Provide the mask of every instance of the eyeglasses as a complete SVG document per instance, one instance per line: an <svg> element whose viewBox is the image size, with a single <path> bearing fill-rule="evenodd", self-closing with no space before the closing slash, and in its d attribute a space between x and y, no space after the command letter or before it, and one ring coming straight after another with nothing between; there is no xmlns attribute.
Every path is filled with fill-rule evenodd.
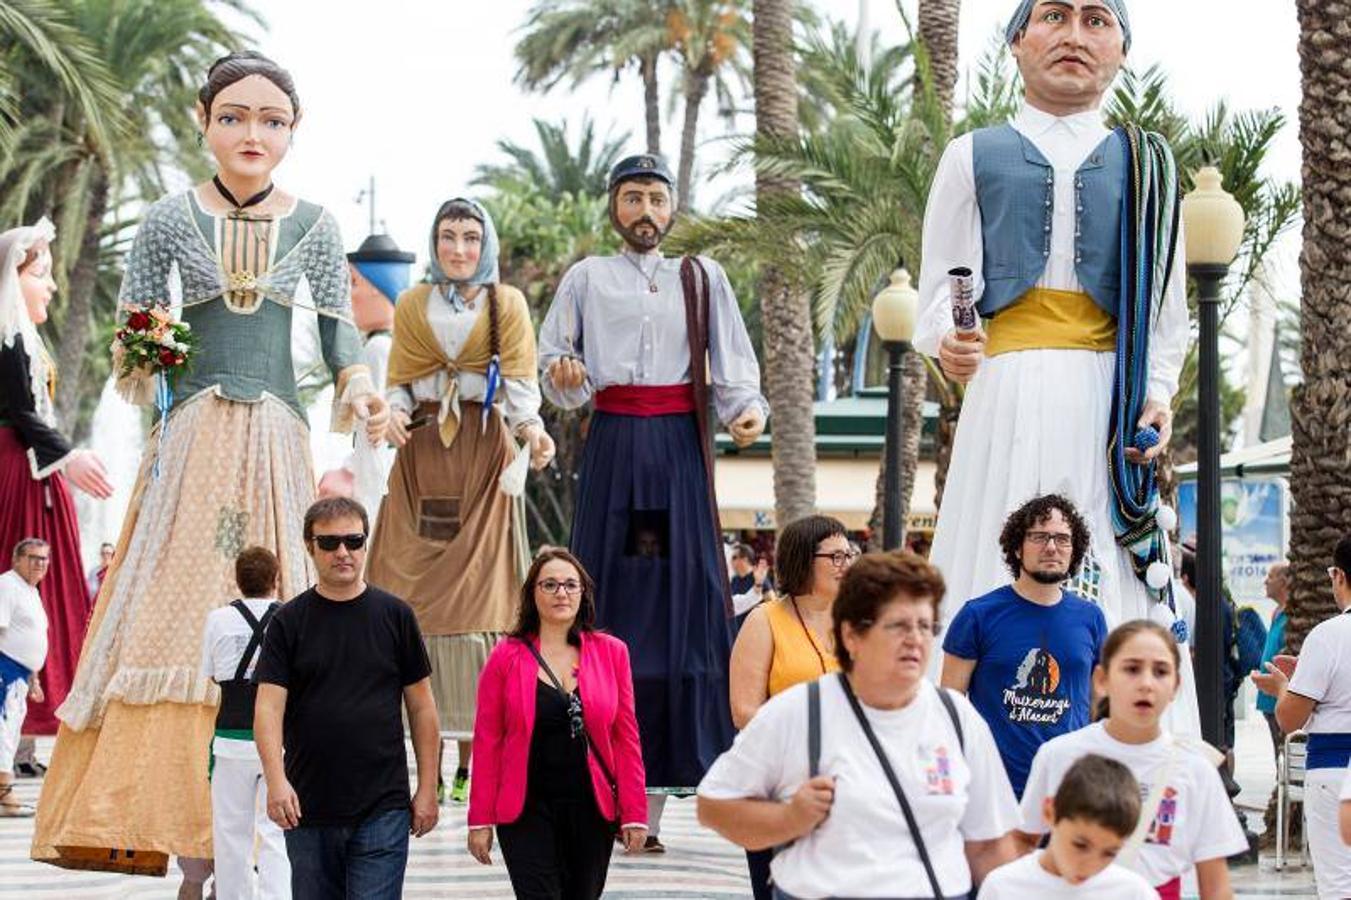
<svg viewBox="0 0 1351 900"><path fill-rule="evenodd" d="M1073 545L1073 535L1064 533L1053 533L1041 531L1028 532L1025 539L1036 546L1045 546L1049 544L1062 549L1071 549Z"/></svg>
<svg viewBox="0 0 1351 900"><path fill-rule="evenodd" d="M813 554L814 558L822 558L829 559L834 567L838 568L842 568L853 563L860 554L855 551L844 551L838 550L830 553L817 553Z"/></svg>
<svg viewBox="0 0 1351 900"><path fill-rule="evenodd" d="M320 549L326 552L336 552L340 545L345 547L350 551L355 551L363 548L368 535L361 533L340 535L313 535L313 541Z"/></svg>
<svg viewBox="0 0 1351 900"><path fill-rule="evenodd" d="M553 578L549 578L537 582L537 588L548 594L557 594L561 592L571 596L581 593L582 585L578 580L570 579L561 581Z"/></svg>
<svg viewBox="0 0 1351 900"><path fill-rule="evenodd" d="M942 625L934 621L902 619L877 623L880 628L891 637L914 635L923 638L935 637L941 633ZM873 623L865 621L865 626Z"/></svg>
<svg viewBox="0 0 1351 900"><path fill-rule="evenodd" d="M26 558L36 563L47 565L50 563L50 556L38 556L30 554L25 554Z"/></svg>

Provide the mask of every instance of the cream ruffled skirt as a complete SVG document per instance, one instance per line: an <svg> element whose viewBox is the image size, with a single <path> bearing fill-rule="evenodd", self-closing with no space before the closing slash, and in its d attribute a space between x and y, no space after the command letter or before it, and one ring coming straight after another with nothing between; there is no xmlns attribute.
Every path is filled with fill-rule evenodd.
<svg viewBox="0 0 1351 900"><path fill-rule="evenodd" d="M303 515L315 496L307 426L285 404L268 396L255 403L234 402L205 390L177 408L162 439L157 428L151 434L111 569L96 603L72 689L58 713L62 724L40 803L33 850L34 858L82 868L153 872L157 854L209 857L211 831L207 755L218 697L218 687L199 672L206 614L235 598L234 559L243 546L261 545L277 553L281 564L281 597L291 597L309 587L312 572L302 539ZM131 858L99 856L99 848L137 851Z"/></svg>

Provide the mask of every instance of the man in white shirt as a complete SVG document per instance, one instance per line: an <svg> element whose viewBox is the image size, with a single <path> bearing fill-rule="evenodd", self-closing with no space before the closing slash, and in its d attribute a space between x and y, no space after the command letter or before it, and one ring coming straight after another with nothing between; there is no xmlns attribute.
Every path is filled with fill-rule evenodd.
<svg viewBox="0 0 1351 900"><path fill-rule="evenodd" d="M1351 533L1338 541L1328 573L1339 614L1318 624L1308 634L1297 658L1278 654L1263 673L1254 672L1251 677L1260 690L1277 698L1274 717L1285 734L1303 729L1308 735L1304 801L1307 835L1320 897L1351 897L1351 849L1340 839L1339 804L1344 776L1351 761L1351 649Z"/></svg>
<svg viewBox="0 0 1351 900"><path fill-rule="evenodd" d="M211 783L215 886L217 900L289 900L291 872L282 831L267 815L263 772L253 735L253 711L257 688L252 675L260 653L262 635L279 603L277 598L279 565L276 555L263 547L246 547L235 560L236 581L243 597L208 614L204 630L200 673L220 685L221 697L212 747Z"/></svg>
<svg viewBox="0 0 1351 900"><path fill-rule="evenodd" d="M1025 105L1011 123L960 136L945 151L931 189L925 223L916 347L939 360L946 376L968 386L931 554L949 586L942 619L950 622L963 602L1009 582L997 539L1007 513L1034 495L1054 492L1066 496L1084 513L1091 531L1091 552L1076 590L1101 604L1110 622L1152 616L1171 626L1173 611L1153 599L1142 577L1146 565L1164 552L1156 541L1144 561L1133 560L1117 543L1113 477L1127 465L1108 467L1109 423L1116 412L1125 417L1127 445L1148 425L1156 429L1158 444L1147 450L1119 447L1132 472L1154 460L1169 444L1172 402L1189 335L1180 252L1169 271L1161 259L1146 271L1169 274L1144 290L1157 301L1145 304L1122 286L1123 185L1143 154L1167 155L1152 139L1138 144L1105 126L1100 104L1123 64L1133 36L1124 0L1022 0L1006 32L1025 86ZM1120 313L1145 309L1147 352L1130 351L1132 391L1115 400ZM974 300L986 327L958 334L953 323L949 272L970 269ZM1180 232L1173 232L1173 250L1181 247ZM1132 515L1152 517L1152 507Z"/></svg>
<svg viewBox="0 0 1351 900"><path fill-rule="evenodd" d="M37 538L25 538L16 545L13 552L11 570L0 575L0 817L32 817L36 810L30 805L21 803L13 796L14 760L29 699L40 703L44 696L38 674L47 658L47 620L37 586L49 569L51 549L47 542Z"/></svg>

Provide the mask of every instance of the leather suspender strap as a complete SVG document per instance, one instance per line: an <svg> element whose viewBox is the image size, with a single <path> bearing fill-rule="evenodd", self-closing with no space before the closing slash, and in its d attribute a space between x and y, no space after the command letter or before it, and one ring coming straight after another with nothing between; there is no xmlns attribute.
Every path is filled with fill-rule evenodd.
<svg viewBox="0 0 1351 900"><path fill-rule="evenodd" d="M876 736L844 672L838 675L843 691L864 734L872 748L896 797L935 898L941 900L944 896L912 809L885 751Z"/></svg>
<svg viewBox="0 0 1351 900"><path fill-rule="evenodd" d="M253 633L245 649L234 675L234 681L244 681L249 667L255 656L259 651L266 627L280 605L274 602L266 609L261 619L256 618L241 599L236 599L230 604L246 621L250 626Z"/></svg>
<svg viewBox="0 0 1351 900"><path fill-rule="evenodd" d="M710 281L707 271L697 258L688 256L681 259L680 273L685 305L687 330L689 343L691 384L694 392L695 414L701 454L705 465L706 488L715 536L721 535L722 531L714 487L713 424L709 419L710 399L708 364L710 320ZM719 564L717 568L722 586L725 611L728 618L735 616L726 566Z"/></svg>

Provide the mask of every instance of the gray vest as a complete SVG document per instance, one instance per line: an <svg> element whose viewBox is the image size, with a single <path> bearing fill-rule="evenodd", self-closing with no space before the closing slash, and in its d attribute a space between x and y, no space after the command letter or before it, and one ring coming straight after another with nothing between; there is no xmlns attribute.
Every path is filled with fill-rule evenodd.
<svg viewBox="0 0 1351 900"><path fill-rule="evenodd" d="M1050 253L1054 198L1054 169L1032 142L1008 124L974 131L973 157L976 194L982 221L984 293L977 307L981 315L989 318L1012 304L1042 279ZM1094 150L1075 174L1075 271L1081 286L1099 307L1112 316L1117 316L1120 285L1121 203L1127 156L1115 132Z"/></svg>

